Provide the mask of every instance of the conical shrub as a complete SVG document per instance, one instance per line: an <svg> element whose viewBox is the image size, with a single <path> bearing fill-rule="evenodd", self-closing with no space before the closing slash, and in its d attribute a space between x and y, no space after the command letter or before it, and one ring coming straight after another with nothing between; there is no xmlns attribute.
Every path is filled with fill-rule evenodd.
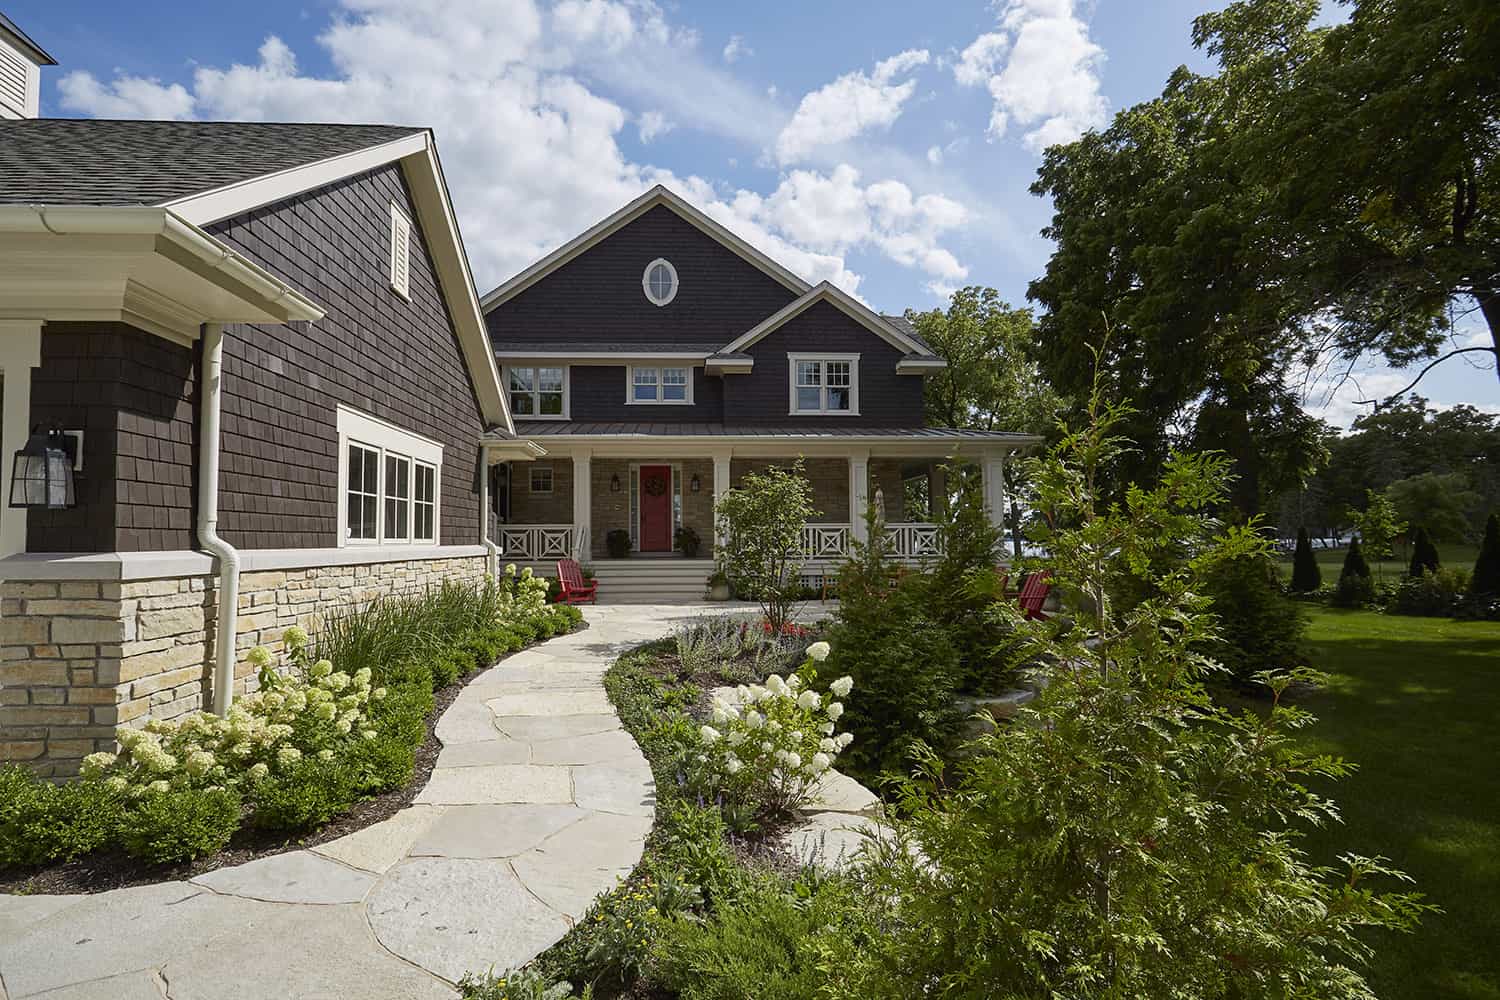
<svg viewBox="0 0 1500 1000"><path fill-rule="evenodd" d="M1485 534L1474 568L1471 583L1471 593L1475 595L1500 595L1500 514L1491 513L1487 520Z"/></svg>
<svg viewBox="0 0 1500 1000"><path fill-rule="evenodd" d="M1333 599L1335 605L1343 607L1360 607L1371 603L1375 597L1374 587L1369 567L1363 555L1359 539L1354 537L1350 542Z"/></svg>
<svg viewBox="0 0 1500 1000"><path fill-rule="evenodd" d="M1310 539L1305 527L1299 527L1294 557L1291 585L1293 591L1305 593L1315 591L1320 587L1322 582L1321 571L1316 560L1311 546Z"/></svg>
<svg viewBox="0 0 1500 1000"><path fill-rule="evenodd" d="M1354 576L1369 578L1372 573L1363 555L1359 539L1356 537L1351 539L1342 568L1340 578L1342 580L1347 577Z"/></svg>
<svg viewBox="0 0 1500 1000"><path fill-rule="evenodd" d="M1439 564L1439 555L1425 528L1418 526L1413 536L1412 555L1407 574L1413 578L1420 578L1424 572L1436 574Z"/></svg>

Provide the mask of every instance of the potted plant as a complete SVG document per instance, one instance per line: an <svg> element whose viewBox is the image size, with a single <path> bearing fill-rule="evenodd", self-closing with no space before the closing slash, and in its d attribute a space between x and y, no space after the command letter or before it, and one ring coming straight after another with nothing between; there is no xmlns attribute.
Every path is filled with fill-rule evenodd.
<svg viewBox="0 0 1500 1000"><path fill-rule="evenodd" d="M710 600L721 601L728 601L731 596L730 582L727 574L723 568L719 567L707 578L708 596Z"/></svg>
<svg viewBox="0 0 1500 1000"><path fill-rule="evenodd" d="M700 550L701 542L699 535L693 528L687 526L677 527L674 536L674 544L682 553L685 558L695 558Z"/></svg>
<svg viewBox="0 0 1500 1000"><path fill-rule="evenodd" d="M616 528L608 532L606 536L606 545L609 556L617 559L629 557L631 542L629 530Z"/></svg>

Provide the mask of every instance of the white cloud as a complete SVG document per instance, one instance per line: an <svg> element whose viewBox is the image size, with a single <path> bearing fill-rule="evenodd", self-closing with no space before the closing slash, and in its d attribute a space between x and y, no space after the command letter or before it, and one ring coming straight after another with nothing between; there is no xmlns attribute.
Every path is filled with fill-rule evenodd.
<svg viewBox="0 0 1500 1000"><path fill-rule="evenodd" d="M191 94L180 84L163 85L158 80L138 77L118 77L107 89L87 72L73 71L59 79L58 86L62 96L62 104L65 109L116 118L174 119L191 115L194 101Z"/></svg>
<svg viewBox="0 0 1500 1000"><path fill-rule="evenodd" d="M783 176L769 194L733 189L629 159L620 148L621 133L633 125L646 142L675 126L715 130L765 147L775 135L776 108L755 90L736 84L703 62L692 33L670 26L650 1L568 0L545 9L534 0L443 0L420 6L400 0L341 0L342 6L318 39L334 69L325 77L304 73L293 51L277 37L266 38L253 62L196 69L190 86L119 76L107 84L82 71L59 83L69 109L101 116L401 123L433 126L481 293L658 183L666 183L735 232L810 281L829 280L854 293L863 279L848 262L850 253L878 253L937 281L967 272L939 241L966 216L961 205L940 195L916 195L903 184L888 181L863 187L853 167ZM630 108L593 90L586 78L656 79L630 95L640 100ZM926 60L926 53L905 53L876 67L872 78L888 82ZM854 227L840 237L833 228L845 221Z"/></svg>
<svg viewBox="0 0 1500 1000"><path fill-rule="evenodd" d="M736 34L731 36L722 51L722 57L725 63L733 64L741 58L755 55L753 50L745 44L741 35Z"/></svg>
<svg viewBox="0 0 1500 1000"><path fill-rule="evenodd" d="M1054 143L1073 141L1086 130L1103 125L1107 119L1108 105L1101 93L1098 73L1105 51L1090 39L1087 25L1076 15L1075 0L1007 0L999 15L1000 31L982 34L964 50L954 68L955 81L964 86L986 85L993 101L988 132L994 139L1004 136L1013 122L1024 129L1023 144L1037 152Z"/></svg>
<svg viewBox="0 0 1500 1000"><path fill-rule="evenodd" d="M908 50L878 63L870 74L860 71L851 72L804 96L793 116L776 139L775 154L782 165L800 161L816 148L845 141L872 129L889 127L900 115L904 105L914 92L917 82L907 75L930 60L927 50Z"/></svg>
<svg viewBox="0 0 1500 1000"><path fill-rule="evenodd" d="M665 115L659 111L646 111L638 116L638 129L639 137L642 143L649 143L656 138L669 132L675 128L675 124L666 119Z"/></svg>
<svg viewBox="0 0 1500 1000"><path fill-rule="evenodd" d="M943 151L941 147L935 145L928 148L926 155L928 162L934 166L941 165L943 158Z"/></svg>

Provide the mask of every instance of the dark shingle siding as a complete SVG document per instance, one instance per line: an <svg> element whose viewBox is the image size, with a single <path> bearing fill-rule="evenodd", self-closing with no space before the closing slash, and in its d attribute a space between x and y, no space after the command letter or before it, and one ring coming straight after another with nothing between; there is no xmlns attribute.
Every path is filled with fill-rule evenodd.
<svg viewBox="0 0 1500 1000"><path fill-rule="evenodd" d="M111 205L154 205L377 145L424 131L406 126L231 122L117 121L90 119L0 120L0 203Z"/></svg>
<svg viewBox="0 0 1500 1000"><path fill-rule="evenodd" d="M36 552L155 551L192 548L193 537L196 378L194 350L120 323L49 322L42 330L42 364L32 373L32 421L84 431L84 466L74 482L78 504L70 510L29 512L27 548Z"/></svg>
<svg viewBox="0 0 1500 1000"><path fill-rule="evenodd" d="M210 227L215 235L286 280L327 308L328 314L305 330L282 326L238 326L227 333L221 500L224 532L230 543L247 548L325 547L337 545L338 468L336 406L339 402L445 444L441 486L441 542L470 545L478 539L477 444L482 425L472 385L400 167L391 165ZM389 206L393 199L413 220L410 303L388 287Z"/></svg>
<svg viewBox="0 0 1500 1000"><path fill-rule="evenodd" d="M730 424L772 423L786 424L790 419L869 426L921 427L924 421L922 376L896 374L896 365L903 353L829 303L819 301L747 349L755 362L751 374L725 376L724 421ZM788 352L813 353L859 353L859 416L789 417Z"/></svg>
<svg viewBox="0 0 1500 1000"><path fill-rule="evenodd" d="M600 349L613 349L611 345L673 345L681 349L715 350L746 332L794 299L795 293L664 206L657 206L507 301L491 309L486 318L496 350L509 350L511 342L531 345L556 341L574 345L598 344ZM673 301L661 308L646 299L641 283L646 266L659 256L671 261L679 276L679 289Z"/></svg>
<svg viewBox="0 0 1500 1000"><path fill-rule="evenodd" d="M625 366L575 365L571 367L570 410L572 420L589 421L655 421L671 423L717 421L723 420L723 383L721 378L705 375L701 367L691 367L693 383L693 404L627 404L629 368Z"/></svg>

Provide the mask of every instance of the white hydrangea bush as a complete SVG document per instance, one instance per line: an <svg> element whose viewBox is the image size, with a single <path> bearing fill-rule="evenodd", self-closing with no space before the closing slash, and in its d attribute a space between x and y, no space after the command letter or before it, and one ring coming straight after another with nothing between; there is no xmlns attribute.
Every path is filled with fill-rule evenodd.
<svg viewBox="0 0 1500 1000"><path fill-rule="evenodd" d="M501 590L502 616L508 615L515 619L526 619L542 614L547 606L548 580L535 576L531 567L526 567L518 571L515 563L506 564Z"/></svg>
<svg viewBox="0 0 1500 1000"><path fill-rule="evenodd" d="M697 733L698 741L690 779L700 793L743 803L758 803L776 812L787 812L805 805L814 789L853 740L852 733L838 731L837 723L844 711L842 700L852 690L853 680L847 676L836 679L822 693L816 689L816 664L827 658L829 648L826 642L812 643L800 670L785 677L772 673L763 684L740 685L733 698L717 696L711 701L711 718Z"/></svg>
<svg viewBox="0 0 1500 1000"><path fill-rule="evenodd" d="M262 647L253 648L247 658L257 669L261 690L236 700L224 717L204 711L173 721L151 720L142 729L123 729L116 735L121 747L119 754L94 753L81 762L84 778L100 780L127 794L195 788L221 788L256 782L291 768L308 755L330 761L355 740L376 738L366 712L369 703L385 698L385 688L372 687L370 671L364 668L352 674L336 671L329 660L310 661L307 633L295 626L285 632L282 639L295 672L282 673L272 654Z"/></svg>

